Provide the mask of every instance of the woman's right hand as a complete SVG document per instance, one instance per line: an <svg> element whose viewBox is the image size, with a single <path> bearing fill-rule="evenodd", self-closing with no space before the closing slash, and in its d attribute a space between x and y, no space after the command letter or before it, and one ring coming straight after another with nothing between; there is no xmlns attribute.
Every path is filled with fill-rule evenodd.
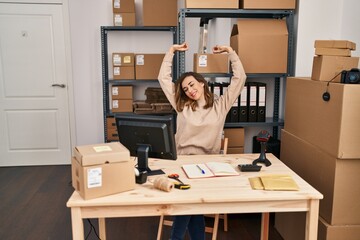
<svg viewBox="0 0 360 240"><path fill-rule="evenodd" d="M186 51L188 50L188 46L186 42L185 42L181 44L175 44L170 47L169 52L174 53L177 51Z"/></svg>

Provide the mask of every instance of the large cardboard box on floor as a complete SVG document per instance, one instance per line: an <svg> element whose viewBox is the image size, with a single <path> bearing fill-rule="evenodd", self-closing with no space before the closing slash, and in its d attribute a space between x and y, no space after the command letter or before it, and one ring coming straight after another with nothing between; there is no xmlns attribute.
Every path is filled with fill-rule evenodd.
<svg viewBox="0 0 360 240"><path fill-rule="evenodd" d="M76 191L86 200L109 195L126 191L131 190L135 188L135 181L133 161L130 160L130 154L127 148L126 148L118 142L109 143L79 146L75 147L74 152L75 157L72 158L72 184Z"/></svg>
<svg viewBox="0 0 360 240"><path fill-rule="evenodd" d="M193 71L199 73L229 73L229 59L228 54L199 54L195 53L194 56L193 67Z"/></svg>
<svg viewBox="0 0 360 240"><path fill-rule="evenodd" d="M280 234L284 240L305 240L305 230L306 214L303 212L289 212L287 213L276 213L275 218L275 228ZM317 240L358 240L360 235L360 225L331 225L325 221L322 217L319 217L318 226L318 235Z"/></svg>
<svg viewBox="0 0 360 240"><path fill-rule="evenodd" d="M287 78L285 106L285 122L284 129L302 139L316 146L323 151L337 158L346 159L360 159L360 140L359 136L360 130L360 84L351 84L331 83L327 87L327 82L315 81L308 78L295 78ZM330 95L330 101L324 101L322 96L326 90Z"/></svg>
<svg viewBox="0 0 360 240"><path fill-rule="evenodd" d="M316 56L313 58L313 62L311 79L315 80L324 81L329 82L327 81L333 80L330 82L340 82L341 76L341 71L346 70L350 70L353 68L357 68L359 63L359 57L355 57L333 56L328 56L322 55L324 56Z"/></svg>
<svg viewBox="0 0 360 240"><path fill-rule="evenodd" d="M245 9L295 9L296 7L296 0L240 0L240 8Z"/></svg>
<svg viewBox="0 0 360 240"><path fill-rule="evenodd" d="M188 8L197 8L214 9L212 8L219 9L238 9L239 7L239 0L194 0L186 0L185 3L185 7Z"/></svg>
<svg viewBox="0 0 360 240"><path fill-rule="evenodd" d="M292 134L285 130L282 130L281 135L282 142L281 151L281 160L307 182L324 195L324 197L320 202L319 215L332 225L360 225L360 193L358 185L360 181L360 157L356 159L340 159L330 155L316 146ZM330 138L325 133L323 138ZM322 132L316 131L317 135Z"/></svg>
<svg viewBox="0 0 360 240"><path fill-rule="evenodd" d="M178 24L178 19L177 0L143 0L143 26L177 26Z"/></svg>
<svg viewBox="0 0 360 240"><path fill-rule="evenodd" d="M318 240L338 240L342 239L351 240L359 240L360 236L360 225L331 225L327 223L324 219L320 217L319 219L318 236Z"/></svg>
<svg viewBox="0 0 360 240"><path fill-rule="evenodd" d="M156 80L158 77L161 65L165 54L136 54L135 57L135 76L137 80Z"/></svg>
<svg viewBox="0 0 360 240"><path fill-rule="evenodd" d="M238 54L244 67L246 73L287 73L288 43L288 34L286 22L285 20L273 19L239 19L233 27L230 40L230 45Z"/></svg>

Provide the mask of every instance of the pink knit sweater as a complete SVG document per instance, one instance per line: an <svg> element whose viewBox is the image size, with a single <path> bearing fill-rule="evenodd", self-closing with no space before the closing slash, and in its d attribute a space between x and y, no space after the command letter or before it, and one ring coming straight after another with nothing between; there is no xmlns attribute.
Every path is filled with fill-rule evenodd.
<svg viewBox="0 0 360 240"><path fill-rule="evenodd" d="M182 112L177 112L177 132L175 138L177 149L177 153L180 155L199 154L217 154L220 152L221 138L226 116L235 101L240 94L244 86L246 78L245 72L241 62L236 53L233 50L229 55L233 72L233 76L225 94L215 99L213 107L206 109L203 108L205 102L198 102L199 106L194 112L190 107L185 106ZM175 94L175 85L172 81L172 63L174 54L169 52L165 55L159 74L158 79L164 92L172 106L176 109Z"/></svg>

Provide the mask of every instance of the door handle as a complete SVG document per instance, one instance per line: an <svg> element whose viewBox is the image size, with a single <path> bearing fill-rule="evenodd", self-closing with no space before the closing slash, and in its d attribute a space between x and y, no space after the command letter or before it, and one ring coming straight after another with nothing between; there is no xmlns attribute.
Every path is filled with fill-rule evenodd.
<svg viewBox="0 0 360 240"><path fill-rule="evenodd" d="M65 88L67 86L64 84L53 84L50 86L55 87Z"/></svg>

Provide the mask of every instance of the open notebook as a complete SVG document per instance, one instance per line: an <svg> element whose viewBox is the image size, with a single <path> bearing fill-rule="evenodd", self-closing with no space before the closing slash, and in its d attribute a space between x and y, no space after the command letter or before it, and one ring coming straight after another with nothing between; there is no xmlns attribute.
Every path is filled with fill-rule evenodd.
<svg viewBox="0 0 360 240"><path fill-rule="evenodd" d="M233 166L227 163L219 162L207 162L209 163L201 164L203 163L195 164L191 164L183 165L182 167L186 174L188 178L204 178L222 176L232 176L239 175L239 173L235 170Z"/></svg>

